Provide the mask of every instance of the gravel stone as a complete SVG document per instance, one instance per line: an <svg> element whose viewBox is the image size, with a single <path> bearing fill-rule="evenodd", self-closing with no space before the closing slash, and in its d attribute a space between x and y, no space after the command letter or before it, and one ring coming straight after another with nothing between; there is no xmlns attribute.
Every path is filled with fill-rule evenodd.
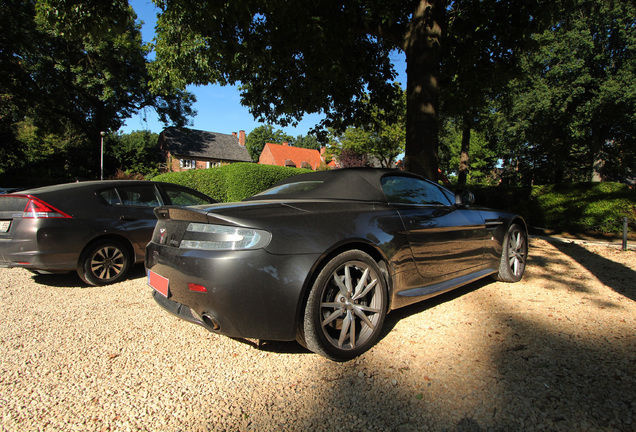
<svg viewBox="0 0 636 432"><path fill-rule="evenodd" d="M586 244L573 244L533 239L525 278L515 285L485 279L437 298L389 313L381 341L367 353L348 363L335 363L307 351L295 342L264 342L259 351L253 341L236 340L214 334L169 315L154 303L142 268L136 268L130 279L107 287L88 287L74 275L34 275L22 269L0 269L0 429L6 431L317 431L636 431L636 252Z"/></svg>

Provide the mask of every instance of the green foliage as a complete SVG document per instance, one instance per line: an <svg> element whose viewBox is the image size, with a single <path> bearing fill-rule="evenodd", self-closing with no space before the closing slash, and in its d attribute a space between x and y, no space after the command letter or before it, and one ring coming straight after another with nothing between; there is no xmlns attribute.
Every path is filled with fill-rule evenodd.
<svg viewBox="0 0 636 432"><path fill-rule="evenodd" d="M623 184L606 182L602 183L579 183L537 186L531 187L500 187L486 188L476 191L477 202L490 207L516 211L523 215L530 226L572 232L586 232L593 231L607 233L616 233L622 230L622 218L627 217L631 220L636 220L636 191Z"/></svg>
<svg viewBox="0 0 636 432"><path fill-rule="evenodd" d="M636 173L636 54L636 3L623 1L574 0L574 6L565 10L551 29L533 35L534 47L523 55L519 64L522 72L501 95L495 108L494 125L515 181L526 184L557 183L570 181L605 180L623 181Z"/></svg>
<svg viewBox="0 0 636 432"><path fill-rule="evenodd" d="M396 101L389 112L371 103L367 96L364 101L364 108L368 114L368 123L357 127L348 127L342 134L330 128L330 151L341 159L346 152L347 160L354 154L358 157L364 155L365 164L369 156L374 157L382 167L393 167L397 157L405 151L406 131L406 97L404 91L399 91L401 98ZM354 161L354 165L347 163L341 164L341 166L363 166Z"/></svg>
<svg viewBox="0 0 636 432"><path fill-rule="evenodd" d="M155 109L162 121L183 125L191 114L192 95L184 91L166 87L150 92L147 56L150 48L142 43L140 28L134 12L127 1L101 2L54 0L20 1L8 0L0 4L0 21L4 23L0 36L0 138L3 144L0 154L0 172L9 177L32 170L37 177L38 164L29 167L33 145L38 142L42 157L47 156L48 175L61 178L83 177L94 178L99 177L100 131L116 131L128 117L144 108ZM29 134L29 145L25 144L21 122L26 119L33 127Z"/></svg>
<svg viewBox="0 0 636 432"><path fill-rule="evenodd" d="M491 185L496 183L495 169L497 162L497 153L492 147L491 143L487 138L486 134L475 130L470 130L471 144L469 164L469 169L467 181L467 185ZM457 174L460 166L460 159L462 136L461 125L453 121L448 121L444 123L440 136L440 168L447 178Z"/></svg>
<svg viewBox="0 0 636 432"><path fill-rule="evenodd" d="M114 166L126 173L137 173L145 176L158 174L158 155L157 150L158 134L147 131L134 131L128 134L124 134L120 133L107 136L105 140L105 153L111 159L110 172Z"/></svg>
<svg viewBox="0 0 636 432"><path fill-rule="evenodd" d="M153 178L152 180L180 184L198 190L222 202L232 202L239 201L267 189L276 183L288 177L312 171L311 170L247 163L236 163L220 167L201 170L192 170L176 173L166 173Z"/></svg>
<svg viewBox="0 0 636 432"><path fill-rule="evenodd" d="M295 138L288 143L295 147L319 150L322 145L316 136L311 134L305 135L307 136L300 135Z"/></svg>

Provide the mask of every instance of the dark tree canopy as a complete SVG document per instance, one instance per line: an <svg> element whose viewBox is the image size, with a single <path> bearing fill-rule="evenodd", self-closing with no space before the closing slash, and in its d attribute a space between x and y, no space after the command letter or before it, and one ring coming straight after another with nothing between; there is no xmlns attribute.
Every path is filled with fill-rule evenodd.
<svg viewBox="0 0 636 432"><path fill-rule="evenodd" d="M502 94L497 107L496 131L512 166L509 172L525 183L556 183L566 181L612 180L621 181L636 176L636 5L632 2L612 0L603 1L579 0L550 29L533 35L534 47L524 53L520 63L523 73L511 82L506 92Z"/></svg>
<svg viewBox="0 0 636 432"><path fill-rule="evenodd" d="M465 42L476 37L480 40L472 45L474 62L463 64L461 75L465 77L486 63L493 64L506 59L505 53L516 47L518 42L542 21L543 15L558 2L542 0L512 2L499 0L414 0L350 1L318 0L303 3L287 0L239 0L225 3L190 0L155 0L162 12L158 21L155 72L156 83L182 87L188 84L241 83L242 101L259 120L284 125L293 124L306 113L322 112L327 117L323 125L343 130L348 126L368 123L362 105L365 93L370 95L371 103L385 109L400 96L393 82L396 75L389 54L396 49L405 52L407 64L406 167L435 179L437 175L438 145L439 85L444 56L457 52L447 43ZM445 74L455 74L451 62L443 70ZM490 57L490 62L480 61Z"/></svg>
<svg viewBox="0 0 636 432"><path fill-rule="evenodd" d="M32 143L39 142L38 146L45 146L51 135L59 137L55 158L48 163L58 169L60 176L91 176L98 168L100 131L116 131L132 114L146 108L155 109L163 122L182 125L191 113L192 96L183 91L164 87L150 91L147 55L150 48L143 45L135 13L126 2L85 2L58 0L6 0L0 6L0 21L3 27L0 38L2 48L0 55L0 132L4 145L0 155L0 171L12 171L39 170L36 166L24 166L28 158L23 153L24 146L17 138L26 118Z"/></svg>

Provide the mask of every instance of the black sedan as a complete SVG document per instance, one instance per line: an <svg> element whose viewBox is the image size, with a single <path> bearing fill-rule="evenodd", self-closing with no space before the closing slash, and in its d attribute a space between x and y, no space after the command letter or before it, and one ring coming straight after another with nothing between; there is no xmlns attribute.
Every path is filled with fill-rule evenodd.
<svg viewBox="0 0 636 432"><path fill-rule="evenodd" d="M186 187L166 183L130 180L126 181L92 181L57 185L25 190L13 194L0 195L0 267L22 267L38 273L60 273L76 271L85 282L91 285L102 285L116 282L124 278L133 263L144 261L145 248L151 237L156 223L153 207L164 205L184 206L216 203L214 199Z"/></svg>
<svg viewBox="0 0 636 432"><path fill-rule="evenodd" d="M407 172L384 169L343 169L294 176L262 193L237 203L191 208L160 207L155 210L158 222L146 253L146 265L155 300L168 311L217 333L233 337L266 340L297 340L310 350L334 360L348 360L366 351L378 340L386 314L391 310L423 300L489 275L503 281L516 282L523 277L528 249L526 224L519 215L475 206L471 193L454 194L434 183Z"/></svg>

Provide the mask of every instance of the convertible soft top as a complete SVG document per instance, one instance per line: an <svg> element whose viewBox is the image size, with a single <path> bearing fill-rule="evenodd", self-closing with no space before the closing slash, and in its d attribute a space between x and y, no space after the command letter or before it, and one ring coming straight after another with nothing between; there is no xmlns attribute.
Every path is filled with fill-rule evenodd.
<svg viewBox="0 0 636 432"><path fill-rule="evenodd" d="M345 168L297 175L283 180L264 192L245 199L245 201L279 199L329 199L367 201L386 201L381 185L381 179L388 174L413 177L419 176L395 169L361 168Z"/></svg>

